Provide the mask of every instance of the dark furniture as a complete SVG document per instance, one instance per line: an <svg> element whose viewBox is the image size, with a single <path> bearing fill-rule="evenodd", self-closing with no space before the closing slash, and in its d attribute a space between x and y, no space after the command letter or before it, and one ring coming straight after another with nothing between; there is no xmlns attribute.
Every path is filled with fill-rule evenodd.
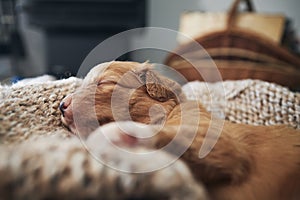
<svg viewBox="0 0 300 200"><path fill-rule="evenodd" d="M146 20L146 0L22 0L18 6L18 11L22 13L27 19L27 25L37 30L44 35L44 46L45 50L41 51L34 50L34 54L44 54L36 57L44 59L45 67L45 73L52 74L60 77L65 76L76 75L78 69L83 60L92 49L102 41L111 36L120 32L133 28L145 26ZM130 59L130 54L124 55L122 59ZM128 40L120 44L126 47ZM30 45L26 48L36 48ZM100 60L104 62L109 60Z"/></svg>

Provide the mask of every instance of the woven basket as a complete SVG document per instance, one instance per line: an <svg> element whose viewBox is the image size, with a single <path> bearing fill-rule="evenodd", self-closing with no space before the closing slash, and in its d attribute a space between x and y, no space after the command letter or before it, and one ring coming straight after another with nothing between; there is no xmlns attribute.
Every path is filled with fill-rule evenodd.
<svg viewBox="0 0 300 200"><path fill-rule="evenodd" d="M182 44L172 53L169 54L165 62L165 64L177 70L189 81L196 80L203 80L212 82L217 80L214 74L215 70L210 58L212 58L218 69L223 80L236 80L249 78L254 79L258 79L277 83L295 89L300 87L300 59L286 49L282 47L271 39L261 34L238 27L234 26L235 19L238 14L238 8L239 0L235 0L228 14L227 26L226 30L216 31L195 38L195 41L201 45L205 50L200 50L195 46L194 42ZM248 11L254 11L250 0L247 0ZM195 67L201 71L201 75L196 71ZM193 66L190 61L193 61Z"/></svg>

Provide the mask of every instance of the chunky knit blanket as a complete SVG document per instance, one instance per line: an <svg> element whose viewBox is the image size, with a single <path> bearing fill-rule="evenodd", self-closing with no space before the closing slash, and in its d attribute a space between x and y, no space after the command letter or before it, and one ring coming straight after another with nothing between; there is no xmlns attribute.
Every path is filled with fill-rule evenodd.
<svg viewBox="0 0 300 200"><path fill-rule="evenodd" d="M63 97L72 92L81 84L81 80L76 78L42 83L18 84L11 86L0 86L0 199L145 199L207 199L205 189L200 183L195 181L185 164L179 160L168 167L154 172L141 174L133 174L117 171L98 162L90 156L77 138L71 137L69 131L62 126L58 106ZM192 82L182 87L188 98L201 100L204 105L211 111L218 110L221 117L236 123L245 123L258 125L285 124L300 128L300 95L278 85L255 80L245 80L241 81L228 81L221 83L212 83ZM127 166L129 168L139 168L140 166L129 158L121 157L113 154L109 147L105 151L107 158L117 160L117 165ZM160 158L153 158L158 162L168 159L171 155L161 152ZM151 165L150 161L143 164ZM134 149L135 152L141 149Z"/></svg>
<svg viewBox="0 0 300 200"><path fill-rule="evenodd" d="M1 122L0 131L0 142L7 144L18 143L29 138L50 135L56 135L56 132L60 132L59 136L64 137L69 137L69 131L65 128L64 128L60 119L60 113L58 109L61 100L68 94L73 93L83 80L75 78L68 78L70 79L56 81L27 83L20 82L20 83L10 86L0 86L0 118Z"/></svg>
<svg viewBox="0 0 300 200"><path fill-rule="evenodd" d="M188 99L200 100L205 107L210 111L218 110L222 112L220 116L232 122L249 124L254 125L279 125L284 124L292 126L295 128L300 128L300 93L291 92L290 90L286 88L273 83L266 82L258 80L240 80L236 81L226 81L222 83L221 82L217 83L191 82L183 86L183 89Z"/></svg>

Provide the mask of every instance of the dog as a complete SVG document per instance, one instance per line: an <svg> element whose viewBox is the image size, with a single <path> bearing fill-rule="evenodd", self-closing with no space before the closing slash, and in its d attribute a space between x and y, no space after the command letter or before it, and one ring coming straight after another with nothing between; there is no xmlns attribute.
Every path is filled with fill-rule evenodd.
<svg viewBox="0 0 300 200"><path fill-rule="evenodd" d="M148 140L147 144L155 148L161 148L173 141L176 134L181 132L181 136L175 140L175 145L187 147L181 157L188 165L196 179L204 183L212 200L265 200L269 199L276 200L293 200L300 199L300 131L286 126L254 126L243 124L237 124L227 121L223 122L220 136L216 131L206 134L212 122L212 117L199 102L187 100L182 91L181 86L174 81L155 72L149 63L123 62L114 61L101 64L93 68L84 79L82 85L75 93L68 96L61 102L62 122L75 134L81 134L86 137L99 126L118 121L132 121L148 125L151 130L157 130L155 135L149 138L140 140L133 135L121 135L118 140L129 145L135 145L141 141ZM209 153L202 158L198 157L205 140L209 145L205 145ZM128 131L120 130L117 134ZM144 135L140 131L138 135Z"/></svg>

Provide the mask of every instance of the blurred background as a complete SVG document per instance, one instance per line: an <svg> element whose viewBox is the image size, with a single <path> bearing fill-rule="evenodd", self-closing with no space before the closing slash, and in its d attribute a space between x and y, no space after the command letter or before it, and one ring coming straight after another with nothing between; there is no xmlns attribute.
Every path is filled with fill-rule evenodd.
<svg viewBox="0 0 300 200"><path fill-rule="evenodd" d="M180 22L180 16L185 11L206 11L215 12L228 10L233 1L229 0L189 0L185 1L173 0L18 0L0 0L0 80L15 78L32 77L50 73L58 78L63 78L75 75L83 60L92 49L102 41L111 36L126 30L138 27L163 27L178 31ZM297 41L300 36L300 0L253 0L257 12L270 13L282 13L289 21L289 25L292 29L296 39L294 43L295 52L298 51L299 45ZM139 34L117 44L120 49L149 44L154 40L162 42L166 46L172 49L178 45L176 37L162 38L158 36L149 36L145 30ZM152 62L163 63L168 52L147 51L128 53L118 59L123 60L130 60L143 61L148 60Z"/></svg>

